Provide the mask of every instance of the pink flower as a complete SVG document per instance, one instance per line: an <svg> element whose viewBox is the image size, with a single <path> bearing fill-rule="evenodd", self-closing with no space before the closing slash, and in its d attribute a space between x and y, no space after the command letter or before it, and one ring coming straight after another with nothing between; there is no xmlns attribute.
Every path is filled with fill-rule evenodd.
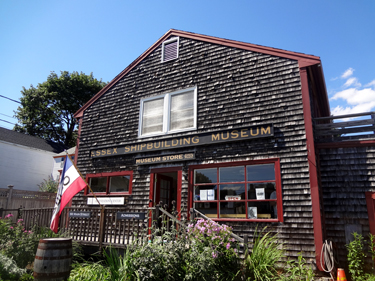
<svg viewBox="0 0 375 281"><path fill-rule="evenodd" d="M11 214L6 215L5 218L8 218L13 217L13 214L9 213Z"/></svg>
<svg viewBox="0 0 375 281"><path fill-rule="evenodd" d="M212 256L214 259L217 258L217 254L214 252L212 252Z"/></svg>
<svg viewBox="0 0 375 281"><path fill-rule="evenodd" d="M23 221L23 219L18 219L17 223L19 223Z"/></svg>
<svg viewBox="0 0 375 281"><path fill-rule="evenodd" d="M227 243L226 247L227 251L230 247L230 243Z"/></svg>
<svg viewBox="0 0 375 281"><path fill-rule="evenodd" d="M13 227L10 227L10 229L13 229Z"/></svg>

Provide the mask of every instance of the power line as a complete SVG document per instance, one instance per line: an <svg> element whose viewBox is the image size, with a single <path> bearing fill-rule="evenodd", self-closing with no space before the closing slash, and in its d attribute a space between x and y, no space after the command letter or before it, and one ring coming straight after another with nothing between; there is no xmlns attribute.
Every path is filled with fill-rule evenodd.
<svg viewBox="0 0 375 281"><path fill-rule="evenodd" d="M8 121L1 119L0 120L1 121L14 125L17 125L14 123L12 123Z"/></svg>
<svg viewBox="0 0 375 281"><path fill-rule="evenodd" d="M0 113L0 115L3 115L10 118L17 119L17 118L4 114Z"/></svg>
<svg viewBox="0 0 375 281"><path fill-rule="evenodd" d="M0 97L10 100L17 103L21 104L21 102L14 100L10 98L6 97L2 95L0 95Z"/></svg>

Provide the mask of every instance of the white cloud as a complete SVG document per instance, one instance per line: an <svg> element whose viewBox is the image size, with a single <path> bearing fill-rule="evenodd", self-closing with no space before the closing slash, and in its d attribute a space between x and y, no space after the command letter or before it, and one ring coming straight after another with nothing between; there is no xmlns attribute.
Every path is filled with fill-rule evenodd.
<svg viewBox="0 0 375 281"><path fill-rule="evenodd" d="M375 80L374 80L367 84L363 88L357 77L350 77L353 73L355 69L349 68L341 75L341 79L347 79L343 86L344 90L334 93L330 100L331 101L337 101L336 104L340 104L331 109L331 114L336 116L339 115L343 115L359 113L373 111L375 110Z"/></svg>
<svg viewBox="0 0 375 281"><path fill-rule="evenodd" d="M375 80L374 80L369 83L365 85L365 87L369 87L373 86L375 89Z"/></svg>
<svg viewBox="0 0 375 281"><path fill-rule="evenodd" d="M375 106L375 101L371 102L357 105L353 107L343 107L339 105L332 109L331 110L331 114L334 116L351 114L368 112L372 111Z"/></svg>
<svg viewBox="0 0 375 281"><path fill-rule="evenodd" d="M350 68L346 70L341 76L341 78L345 79L346 78L347 78L353 74L354 70L353 68Z"/></svg>
<svg viewBox="0 0 375 281"><path fill-rule="evenodd" d="M364 103L375 102L375 90L374 90L370 88L366 88L361 90L359 90L355 88L351 88L344 90L337 93L329 100L335 100L342 99L346 101L349 105L358 105Z"/></svg>
<svg viewBox="0 0 375 281"><path fill-rule="evenodd" d="M360 87L361 85L361 83L359 83L357 78L353 77L350 78L345 82L344 87L354 86L355 87Z"/></svg>

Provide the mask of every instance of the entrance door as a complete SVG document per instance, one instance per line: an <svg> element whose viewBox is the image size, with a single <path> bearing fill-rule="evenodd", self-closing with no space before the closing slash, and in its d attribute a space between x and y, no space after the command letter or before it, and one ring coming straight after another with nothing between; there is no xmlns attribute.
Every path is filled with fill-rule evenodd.
<svg viewBox="0 0 375 281"><path fill-rule="evenodd" d="M181 209L181 196L182 174L182 167L171 167L165 168L151 169L150 178L150 184L149 207L153 207L161 202L162 200L163 204L167 204L167 210L170 211L172 210L172 201L175 200L176 202L176 206L178 213Z"/></svg>
<svg viewBox="0 0 375 281"><path fill-rule="evenodd" d="M172 201L178 199L176 198L177 190L177 182L175 178L174 180L174 176L177 176L177 173L172 174L174 175L169 176L162 174L156 174L156 181L155 202L157 204L162 203L161 207L165 208L169 213L172 209Z"/></svg>

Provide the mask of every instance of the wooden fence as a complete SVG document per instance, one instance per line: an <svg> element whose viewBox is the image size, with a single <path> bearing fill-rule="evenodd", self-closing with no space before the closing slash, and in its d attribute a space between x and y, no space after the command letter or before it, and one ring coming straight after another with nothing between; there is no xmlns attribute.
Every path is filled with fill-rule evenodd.
<svg viewBox="0 0 375 281"><path fill-rule="evenodd" d="M143 213L135 212L129 212L128 207L106 207L102 209L99 207L66 207L63 211L60 217L59 230L83 245L96 246L101 250L105 246L111 245L116 248L124 248L128 245L134 243L146 243L164 232L169 231L172 224L177 230L180 236L187 226L187 218L183 216L180 219L177 212L170 213L158 205L147 209ZM53 208L34 208L32 209L18 209L16 219L22 218L26 230L30 230L35 226L40 226L49 227L53 211ZM237 235L232 233L231 235L237 242L240 246L240 253L244 253L249 244L249 240L246 235L243 239ZM201 218L213 221L195 209L190 209L190 219ZM152 223L153 232L149 231ZM121 214L126 216L120 218Z"/></svg>
<svg viewBox="0 0 375 281"><path fill-rule="evenodd" d="M33 191L20 190L14 189L11 185L8 189L0 188L0 217L2 217L9 213L13 214L14 221L19 215L18 214L19 209L28 208L26 209L32 208L39 209L37 208L53 207L55 203L56 193L43 192Z"/></svg>
<svg viewBox="0 0 375 281"><path fill-rule="evenodd" d="M98 207L66 207L63 211L60 217L59 230L84 245L98 246L100 250L104 246L111 245L118 248L122 248L129 244L136 242L146 242L148 229L147 223L149 215L147 211L143 213L132 213L125 207L107 207L102 209ZM32 209L18 209L18 217L23 219L26 230L31 230L33 226L40 226L49 227L53 211L53 208L34 208ZM126 218L122 219L117 218L119 213L124 213L128 214ZM134 218L140 215L140 219Z"/></svg>
<svg viewBox="0 0 375 281"><path fill-rule="evenodd" d="M314 133L317 142L335 141L339 141L349 134L362 134L366 133L371 135L375 133L375 112L365 112L367 113L362 113L345 115L314 118ZM362 118L362 120L345 121L337 122L332 122L337 119L342 120L349 119L351 118Z"/></svg>

